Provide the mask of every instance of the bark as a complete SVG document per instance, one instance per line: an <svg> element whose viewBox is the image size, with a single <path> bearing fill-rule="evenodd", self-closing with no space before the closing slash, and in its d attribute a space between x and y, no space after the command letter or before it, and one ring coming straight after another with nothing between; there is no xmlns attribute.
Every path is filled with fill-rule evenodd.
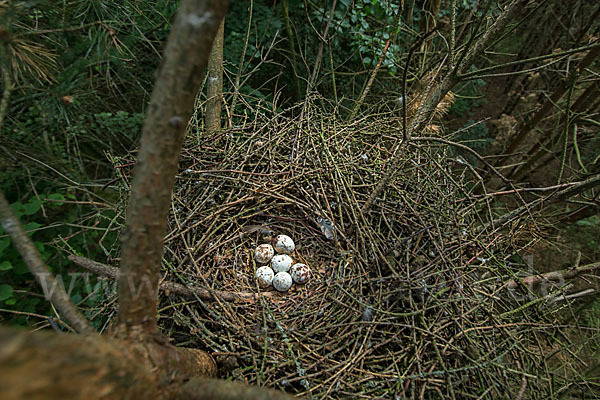
<svg viewBox="0 0 600 400"><path fill-rule="evenodd" d="M121 274L118 281L119 302L118 321L124 330L140 330L151 332L156 331L157 299L159 276L167 218L181 148L198 89L208 60L213 39L223 18L227 4L225 0L191 0L182 2L166 47L161 70L151 98L148 114L143 126L141 144L135 169L122 246L121 265Z"/></svg>
<svg viewBox="0 0 600 400"><path fill-rule="evenodd" d="M17 249L31 273L42 287L45 291L46 288L56 288L47 293L51 302L58 310L62 317L70 323L77 332L88 335L95 334L94 330L85 317L72 302L62 286L57 284L53 274L43 260L34 244L25 231L22 225L12 210L2 191L0 191L0 221L5 231L10 235L13 244Z"/></svg>
<svg viewBox="0 0 600 400"><path fill-rule="evenodd" d="M13 90L13 83L11 78L9 69L7 63L6 52L4 44L0 42L0 72L2 72L3 78L3 85L4 87L2 97L0 101L0 136L1 138L5 117L7 113L11 95Z"/></svg>
<svg viewBox="0 0 600 400"><path fill-rule="evenodd" d="M221 128L221 114L223 98L223 51L224 29L224 19L223 19L216 34L208 62L207 87L207 98L205 118L206 131L210 134L214 134L219 132Z"/></svg>
<svg viewBox="0 0 600 400"><path fill-rule="evenodd" d="M217 367L207 354L197 350L176 348L163 341L136 341L109 339L98 336L61 335L49 331L27 332L13 328L0 327L0 384L3 399L28 399L168 399L173 397L184 381L195 375L214 375Z"/></svg>
<svg viewBox="0 0 600 400"><path fill-rule="evenodd" d="M283 392L257 387L246 386L239 383L229 382L226 384L222 381L211 379L194 378L181 387L177 395L176 399L181 400L200 400L204 399L221 400L234 400L241 399L264 400L290 400L293 398Z"/></svg>

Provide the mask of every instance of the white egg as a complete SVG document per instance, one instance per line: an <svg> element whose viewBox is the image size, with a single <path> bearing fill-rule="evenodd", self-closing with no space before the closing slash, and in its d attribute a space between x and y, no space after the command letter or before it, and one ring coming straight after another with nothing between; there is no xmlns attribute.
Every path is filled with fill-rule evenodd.
<svg viewBox="0 0 600 400"><path fill-rule="evenodd" d="M290 272L294 282L301 284L306 283L311 276L311 272L310 268L306 265L301 263L295 263L291 268Z"/></svg>
<svg viewBox="0 0 600 400"><path fill-rule="evenodd" d="M292 258L289 255L285 254L280 254L274 256L271 261L271 265L272 269L276 272L288 272L293 262Z"/></svg>
<svg viewBox="0 0 600 400"><path fill-rule="evenodd" d="M290 274L286 272L278 272L274 277L272 281L272 283L275 289L282 292L289 290L293 283L292 278Z"/></svg>
<svg viewBox="0 0 600 400"><path fill-rule="evenodd" d="M276 251L280 253L289 254L294 251L295 247L295 245L293 241L289 236L285 235L277 235L273 240L274 246Z"/></svg>
<svg viewBox="0 0 600 400"><path fill-rule="evenodd" d="M273 247L269 244L260 244L255 250L254 256L256 261L261 264L268 263L274 255L274 251Z"/></svg>
<svg viewBox="0 0 600 400"><path fill-rule="evenodd" d="M274 276L274 272L273 271L270 267L266 266L261 266L263 267L259 267L256 271L256 278L260 287L265 288L271 285Z"/></svg>

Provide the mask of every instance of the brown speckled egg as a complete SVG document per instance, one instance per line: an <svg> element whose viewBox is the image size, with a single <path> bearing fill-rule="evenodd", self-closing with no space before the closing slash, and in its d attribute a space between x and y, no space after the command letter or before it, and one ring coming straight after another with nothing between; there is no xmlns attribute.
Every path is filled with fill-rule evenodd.
<svg viewBox="0 0 600 400"><path fill-rule="evenodd" d="M274 254L274 250L273 247L269 244L260 244L255 250L255 254L254 252L255 259L257 262L262 264L267 263L271 260Z"/></svg>
<svg viewBox="0 0 600 400"><path fill-rule="evenodd" d="M272 283L274 288L280 292L284 292L290 289L293 283L292 278L289 273L285 272L278 272L274 277Z"/></svg>
<svg viewBox="0 0 600 400"><path fill-rule="evenodd" d="M277 235L273 240L273 245L276 251L283 254L289 254L294 251L295 245L293 241L289 236L285 235Z"/></svg>
<svg viewBox="0 0 600 400"><path fill-rule="evenodd" d="M256 271L256 278L258 283L261 288L265 288L271 285L274 275L274 273L272 269L268 266L261 266L263 267L259 267Z"/></svg>
<svg viewBox="0 0 600 400"><path fill-rule="evenodd" d="M278 254L273 257L271 261L271 265L272 269L276 272L288 272L293 262L292 258L289 255L285 254Z"/></svg>
<svg viewBox="0 0 600 400"><path fill-rule="evenodd" d="M301 263L297 263L292 266L290 270L291 275L294 282L301 284L306 283L311 276L311 272L310 268L306 265Z"/></svg>

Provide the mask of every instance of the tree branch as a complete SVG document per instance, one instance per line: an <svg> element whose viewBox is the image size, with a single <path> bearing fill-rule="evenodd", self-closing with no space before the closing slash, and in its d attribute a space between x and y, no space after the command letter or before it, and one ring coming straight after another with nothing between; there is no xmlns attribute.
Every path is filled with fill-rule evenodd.
<svg viewBox="0 0 600 400"><path fill-rule="evenodd" d="M583 266L577 266L572 268L549 272L547 273L527 276L517 280L511 279L504 284L504 287L508 289L514 289L521 284L530 287L546 281L558 281L575 278L585 273L591 272L600 268L600 263L593 263Z"/></svg>
<svg viewBox="0 0 600 400"><path fill-rule="evenodd" d="M531 202L512 211L492 221L481 228L482 231L499 227L517 218L533 209L543 205L547 205L564 200L591 188L600 185L600 174L596 174L588 179L579 183L573 185L565 189L557 191L549 196L540 198Z"/></svg>
<svg viewBox="0 0 600 400"><path fill-rule="evenodd" d="M128 330L139 328L148 333L156 330L157 298L159 276L167 217L181 148L198 89L200 85L214 38L225 12L227 0L188 0L181 3L166 48L158 79L152 94L148 115L143 125L141 143L135 170L122 245L121 270L118 282L119 302L118 322Z"/></svg>
<svg viewBox="0 0 600 400"><path fill-rule="evenodd" d="M462 59L456 67L448 72L440 84L436 86L427 99L419 109L411 122L410 127L403 136L409 140L413 133L419 131L425 121L429 120L438 105L446 95L460 80L458 75L464 72L485 49L494 38L502 32L502 31L511 20L521 13L530 0L514 0L504 11L483 35L464 55ZM393 174L395 173L399 166L402 144L396 148L391 158L389 166L384 175L378 183L366 202L361 209L361 213L366 213L371 206L374 200L385 187Z"/></svg>
<svg viewBox="0 0 600 400"><path fill-rule="evenodd" d="M268 297L278 296L278 292L261 292L260 294L247 292L232 292L211 290L195 287L189 288L184 285L168 281L162 281L159 285L159 290L189 299L195 299L196 296L204 300L214 300L216 296L227 301L254 302L258 300L261 296ZM67 258L74 263L82 267L96 275L107 277L113 279L118 279L120 269L91 260L90 259L74 255L71 255Z"/></svg>
<svg viewBox="0 0 600 400"><path fill-rule="evenodd" d="M200 400L204 399L219 400L291 400L293 397L283 392L265 388L249 386L236 382L228 382L225 384L222 380L203 378L193 378L181 387L176 396L176 400Z"/></svg>
<svg viewBox="0 0 600 400"><path fill-rule="evenodd" d="M47 288L54 288L45 294L60 313L73 327L78 333L89 335L96 333L85 317L70 300L62 285L58 284L52 272L42 259L33 242L27 235L22 225L12 210L2 191L0 191L0 221L3 227L10 236L14 245L25 262L29 270L44 290Z"/></svg>

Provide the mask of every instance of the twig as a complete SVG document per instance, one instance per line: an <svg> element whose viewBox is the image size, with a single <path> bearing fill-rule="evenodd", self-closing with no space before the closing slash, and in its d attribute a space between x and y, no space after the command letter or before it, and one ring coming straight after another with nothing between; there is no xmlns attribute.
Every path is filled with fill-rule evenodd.
<svg viewBox="0 0 600 400"><path fill-rule="evenodd" d="M312 90L315 83L319 68L322 57L323 49L326 42L328 33L334 13L337 1L338 0L333 0L328 20L325 27L324 32L320 41L319 47L315 61L312 73L309 79L307 87L307 97Z"/></svg>
<svg viewBox="0 0 600 400"><path fill-rule="evenodd" d="M434 88L433 92L417 112L411 123L411 128L403 127L403 129L409 129L402 135L408 139L412 136L412 132L418 131L424 122L430 118L437 106L451 89L459 82L458 75L468 68L480 54L484 51L486 47L526 5L530 0L514 0L497 19L494 23L473 46L473 47L463 53L455 68L448 73L439 85ZM398 145L398 148L392 157L388 168L361 209L363 215L369 209L374 201L388 183L391 177L397 170L399 165L401 152Z"/></svg>
<svg viewBox="0 0 600 400"><path fill-rule="evenodd" d="M566 79L558 86L550 97L539 110L539 111L524 123L506 150L507 153L511 153L515 151L526 137L554 106L567 90L570 86L571 82L588 66L589 66L600 52L600 47L593 47L572 71ZM504 161L505 157L499 161Z"/></svg>
<svg viewBox="0 0 600 400"><path fill-rule="evenodd" d="M512 194L520 192L543 192L562 189L572 186L581 182L571 182L573 183L568 183L546 187L530 188L519 188L510 190L506 190L502 191L472 196L475 198L490 197L503 195Z"/></svg>
<svg viewBox="0 0 600 400"><path fill-rule="evenodd" d="M562 190L556 192L546 197L535 200L496 219L490 222L481 228L480 231L491 229L495 229L515 219L528 212L532 209L542 205L542 204L546 205L560 201L580 193L593 187L600 185L600 173L586 180Z"/></svg>
<svg viewBox="0 0 600 400"><path fill-rule="evenodd" d="M245 57L250 35L253 9L254 0L250 0L249 13L247 28L243 46L238 63L238 70L236 74L234 86L234 93L231 105L231 113L234 114L235 113L235 109L239 95L240 81L243 69ZM234 126L232 119L230 122L230 127Z"/></svg>
<svg viewBox="0 0 600 400"><path fill-rule="evenodd" d="M600 46L600 43L594 43L596 44L588 45L569 50L556 53L548 54L542 56L534 57L522 60L515 61L479 69L471 72L459 75L459 79L463 80L478 79L478 76L484 73L507 67L512 66L523 64L527 64L532 62L545 60L551 58L563 57L569 55L592 49L593 48Z"/></svg>
<svg viewBox="0 0 600 400"><path fill-rule="evenodd" d="M506 178L496 169L484 159L481 155L471 148L463 144L440 138L436 137L416 137L410 139L415 142L420 141L431 141L443 143L452 146L460 148L468 152L474 156L487 167L491 170L503 181L507 183L511 181Z"/></svg>
<svg viewBox="0 0 600 400"><path fill-rule="evenodd" d="M399 31L399 26L400 18L402 14L401 9L398 9L398 13L394 23L392 32L389 36L382 51L381 55L366 84L358 100L355 104L352 111L348 117L348 121L353 121L357 113L364 101L369 92L372 85L385 59L389 47ZM402 94L405 96L405 93Z"/></svg>
<svg viewBox="0 0 600 400"><path fill-rule="evenodd" d="M184 285L168 281L162 281L159 285L159 289L167 294L174 294L187 299L193 299L197 296L204 300L215 300L216 296L226 301L255 302L262 296L271 298L277 296L278 292L261 292L261 294L246 292L236 292L213 290L195 287L190 289ZM120 275L120 269L82 257L74 255L69 255L68 259L78 265L86 269L96 275L110 278L114 280L118 279Z"/></svg>
<svg viewBox="0 0 600 400"><path fill-rule="evenodd" d="M594 263L583 266L579 266L557 271L554 271L542 274L533 275L521 278L517 281L513 279L507 281L503 286L508 289L513 289L522 284L531 287L545 281L554 281L575 278L582 274L596 270L600 268L600 262Z"/></svg>
<svg viewBox="0 0 600 400"><path fill-rule="evenodd" d="M13 84L10 73L9 69L7 56L5 47L4 43L0 42L0 71L2 72L4 83L4 88L1 100L0 101L0 137L2 136L2 132L5 118L8 108L10 99L13 89Z"/></svg>
<svg viewBox="0 0 600 400"><path fill-rule="evenodd" d="M548 304L552 304L557 302L559 301L563 301L581 297L592 295L597 293L596 289L590 288L585 290L584 290L574 293L566 295L562 295L554 297L549 300Z"/></svg>

